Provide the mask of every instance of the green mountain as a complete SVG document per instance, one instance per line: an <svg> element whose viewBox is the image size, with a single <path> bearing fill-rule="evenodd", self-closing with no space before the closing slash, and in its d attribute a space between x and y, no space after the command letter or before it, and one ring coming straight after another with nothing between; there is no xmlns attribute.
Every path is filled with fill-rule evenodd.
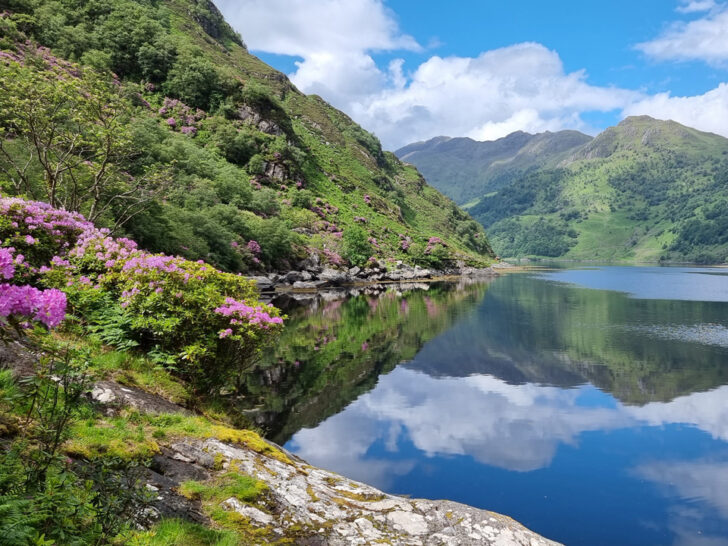
<svg viewBox="0 0 728 546"><path fill-rule="evenodd" d="M728 257L728 139L684 126L672 121L662 121L643 116L628 118L581 145L564 153L544 153L541 167L515 173L499 181L500 187L480 195L480 199L469 208L470 213L484 225L498 254L511 257L534 256L587 260L646 262L662 260L707 263L723 263ZM468 166L464 163L449 162L448 168L454 170Z"/></svg>
<svg viewBox="0 0 728 546"><path fill-rule="evenodd" d="M210 0L114 0L106 2L73 0L8 0L0 17L0 75L4 85L0 97L0 191L51 202L54 206L81 211L94 222L133 238L147 249L206 261L233 273L293 269L316 253L323 266L364 265L370 257L387 262L401 261L436 266L458 259L473 265L487 265L494 257L481 226L426 182L418 171L382 149L379 140L319 97L302 95L284 75L250 54L243 43Z"/></svg>
<svg viewBox="0 0 728 546"><path fill-rule="evenodd" d="M508 184L513 178L537 168L555 166L576 149L591 140L589 136L576 131L547 132L534 135L519 131L494 141L479 142L468 138L437 137L427 141L410 144L394 152L401 160L415 165L433 186L460 204L466 204L486 194L499 189Z"/></svg>

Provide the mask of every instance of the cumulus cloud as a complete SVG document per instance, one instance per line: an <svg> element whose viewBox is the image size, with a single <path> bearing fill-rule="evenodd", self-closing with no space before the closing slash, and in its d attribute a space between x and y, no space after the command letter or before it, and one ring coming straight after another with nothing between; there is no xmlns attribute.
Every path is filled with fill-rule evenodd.
<svg viewBox="0 0 728 546"><path fill-rule="evenodd" d="M538 132L568 127L589 130L588 125L581 120L580 114L587 111L609 111L622 108L640 95L634 91L588 85L584 71L567 73L558 54L537 43L522 43L485 52L477 57L431 57L416 69L405 86L384 89L379 93L351 103L349 107L354 118L375 131L386 144L394 146L439 135L469 136L481 140L498 138L517 130Z"/></svg>
<svg viewBox="0 0 728 546"><path fill-rule="evenodd" d="M483 52L476 57L430 57L417 66L407 67L401 58L384 65L376 63L377 52L424 51L417 41L402 31L394 13L378 0L216 0L227 19L241 33L251 50L297 57L290 79L304 92L318 94L378 136L386 148L395 149L408 143L441 135L466 136L479 140L493 140L520 129L529 132L555 131L567 128L592 133L598 132L584 121L584 114L592 112L614 112L626 115L647 114L660 119L669 119L728 136L726 89L724 85L697 97L674 97L667 93L652 96L633 90L588 84L586 71L566 72L558 53L536 43L522 43ZM716 64L728 59L728 9L712 0L684 0L677 9L685 13L708 12L702 19L670 26L662 36L637 47L655 59L700 59Z"/></svg>
<svg viewBox="0 0 728 546"><path fill-rule="evenodd" d="M624 110L624 115L649 115L661 119L670 119L691 127L706 131L728 136L728 83L722 83L717 87L701 95L680 97L665 93L643 98L627 106Z"/></svg>
<svg viewBox="0 0 728 546"><path fill-rule="evenodd" d="M724 66L728 60L728 7L724 5L712 11L705 17L689 22L678 22L671 25L664 33L653 40L637 44L636 48L652 58L662 60L690 61L694 60L703 61L713 65ZM692 2L683 8L686 9L692 7L692 11L696 11L696 7L704 2Z"/></svg>
<svg viewBox="0 0 728 546"><path fill-rule="evenodd" d="M395 15L378 0L216 0L216 4L233 27L241 32L250 49L278 54L298 56L307 59L311 54L351 52L361 52L369 50L396 50L403 49L416 50L421 48L413 38L400 32Z"/></svg>

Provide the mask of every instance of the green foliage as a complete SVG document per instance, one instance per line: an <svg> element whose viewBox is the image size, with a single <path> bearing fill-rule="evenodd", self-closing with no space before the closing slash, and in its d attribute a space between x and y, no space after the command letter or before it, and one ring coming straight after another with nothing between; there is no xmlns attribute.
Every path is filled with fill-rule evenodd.
<svg viewBox="0 0 728 546"><path fill-rule="evenodd" d="M142 468L138 465L110 459L75 466L62 452L62 447L79 416L87 409L81 399L88 387L87 355L67 350L56 354L55 344L46 339L45 352L33 375L23 379L18 386L11 385L11 377L2 374L3 420L17 420L19 434L0 453L0 531L7 544L78 544L105 543L136 519L149 502L147 492L139 486Z"/></svg>
<svg viewBox="0 0 728 546"><path fill-rule="evenodd" d="M213 64L198 53L193 52L184 56L180 56L170 70L164 88L166 93L180 99L189 105L208 110L213 109L222 102L229 86Z"/></svg>
<svg viewBox="0 0 728 546"><path fill-rule="evenodd" d="M233 532L216 530L204 527L201 525L182 520L172 519L165 519L149 531L134 535L129 538L129 544L133 546L239 546L239 540Z"/></svg>
<svg viewBox="0 0 728 546"><path fill-rule="evenodd" d="M151 257L132 259L104 277L102 286L121 295L124 311L121 320L139 343L146 348L156 348L175 357L177 373L192 380L196 388L203 390L224 384L236 378L256 357L261 348L273 339L279 328L278 324L252 324L242 319L228 337L222 334L231 327L231 317L216 311L230 299L247 302L252 310L257 304L257 292L254 283L239 276L218 271L208 265L184 261ZM270 306L263 311L274 317L279 313Z"/></svg>
<svg viewBox="0 0 728 546"><path fill-rule="evenodd" d="M484 197L469 210L488 230L498 253L511 256L532 255L588 259L648 261L668 260L721 263L728 257L725 211L728 140L719 136L701 132L670 122L642 118L629 118L572 153L572 161L564 168L538 170L512 178L507 186Z"/></svg>
<svg viewBox="0 0 728 546"><path fill-rule="evenodd" d="M343 257L353 265L361 267L365 265L373 253L373 248L368 239L368 235L366 231L359 227L355 226L346 230L343 235L344 245Z"/></svg>
<svg viewBox="0 0 728 546"><path fill-rule="evenodd" d="M119 145L105 162L94 145L72 155L73 169L55 184L60 188L59 203L93 214L94 220L138 241L144 248L206 261L229 272L296 267L296 262L325 244L332 247L329 226L344 231L357 225L354 216L362 215L360 195L371 194L373 206L366 213L369 223L359 226L378 241L377 258L410 260L394 233L418 240L438 235L447 241L454 255L474 265L488 263L491 253L483 232L481 241L466 227L456 233L467 218L459 215L413 171L382 150L378 140L318 98L303 96L282 76L250 55L211 2L204 0L186 0L182 2L123 0L80 2L76 0L35 0L13 4L13 18L2 17L3 47L20 57L42 57L43 61L28 63L20 71L37 71L38 86L23 75L28 92L61 98L62 111L75 109L75 102L103 105L99 112L111 120L106 125L91 117L90 128L99 125L92 141L103 135L119 137ZM0 174L0 186L5 190L45 198L47 182L42 166L34 159L22 175ZM28 143L7 132L2 141L8 153L0 163L25 166L31 148ZM325 219L307 214L317 196L332 206ZM242 250L251 239L262 246L261 256L253 257ZM106 188L97 196L93 189L99 172ZM71 75L62 78L48 65L56 65ZM171 109L167 94L180 100ZM292 228L306 228L303 235L292 232ZM72 128L65 122L61 126L69 135ZM35 40L52 51L34 47Z"/></svg>

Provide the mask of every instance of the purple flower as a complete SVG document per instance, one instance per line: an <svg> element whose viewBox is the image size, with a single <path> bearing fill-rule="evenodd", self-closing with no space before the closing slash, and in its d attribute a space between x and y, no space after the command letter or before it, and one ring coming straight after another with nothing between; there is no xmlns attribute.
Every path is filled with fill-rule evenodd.
<svg viewBox="0 0 728 546"><path fill-rule="evenodd" d="M254 240L250 240L247 244L247 248L252 254L257 255L261 253L261 248L259 244Z"/></svg>
<svg viewBox="0 0 728 546"><path fill-rule="evenodd" d="M0 278L8 280L13 278L15 272L15 268L13 262L13 248L0 248Z"/></svg>

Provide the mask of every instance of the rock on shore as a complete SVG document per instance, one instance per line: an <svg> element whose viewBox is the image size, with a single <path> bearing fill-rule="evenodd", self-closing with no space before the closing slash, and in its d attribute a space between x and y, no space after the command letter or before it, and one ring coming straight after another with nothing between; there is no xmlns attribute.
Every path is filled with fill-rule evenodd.
<svg viewBox="0 0 728 546"><path fill-rule="evenodd" d="M191 440L172 445L170 456L177 461L186 461L191 467L199 466L214 477L212 461L222 462L220 473L231 469L251 475L266 483L270 492L265 503L259 506L244 503L234 497L226 498L220 505L224 510L236 512L248 520L250 526L263 530L270 541L292 536L297 544L342 546L375 544L408 545L453 545L544 546L557 544L527 529L509 517L449 501L410 499L386 494L372 487L311 466L289 453L290 462L263 455L244 447L234 446L215 439L205 440Z"/></svg>
<svg viewBox="0 0 728 546"><path fill-rule="evenodd" d="M247 278L256 282L258 289L262 292L269 292L279 290L313 291L328 287L345 286L367 283L419 281L455 276L476 277L486 277L498 275L495 267L481 268L468 267L461 264L442 270L423 268L419 266L411 266L398 262L392 267L388 267L383 263L379 262L366 268L354 267L347 269L337 269L310 264L305 265L305 269L286 272L281 274L273 273L266 275L252 276Z"/></svg>

